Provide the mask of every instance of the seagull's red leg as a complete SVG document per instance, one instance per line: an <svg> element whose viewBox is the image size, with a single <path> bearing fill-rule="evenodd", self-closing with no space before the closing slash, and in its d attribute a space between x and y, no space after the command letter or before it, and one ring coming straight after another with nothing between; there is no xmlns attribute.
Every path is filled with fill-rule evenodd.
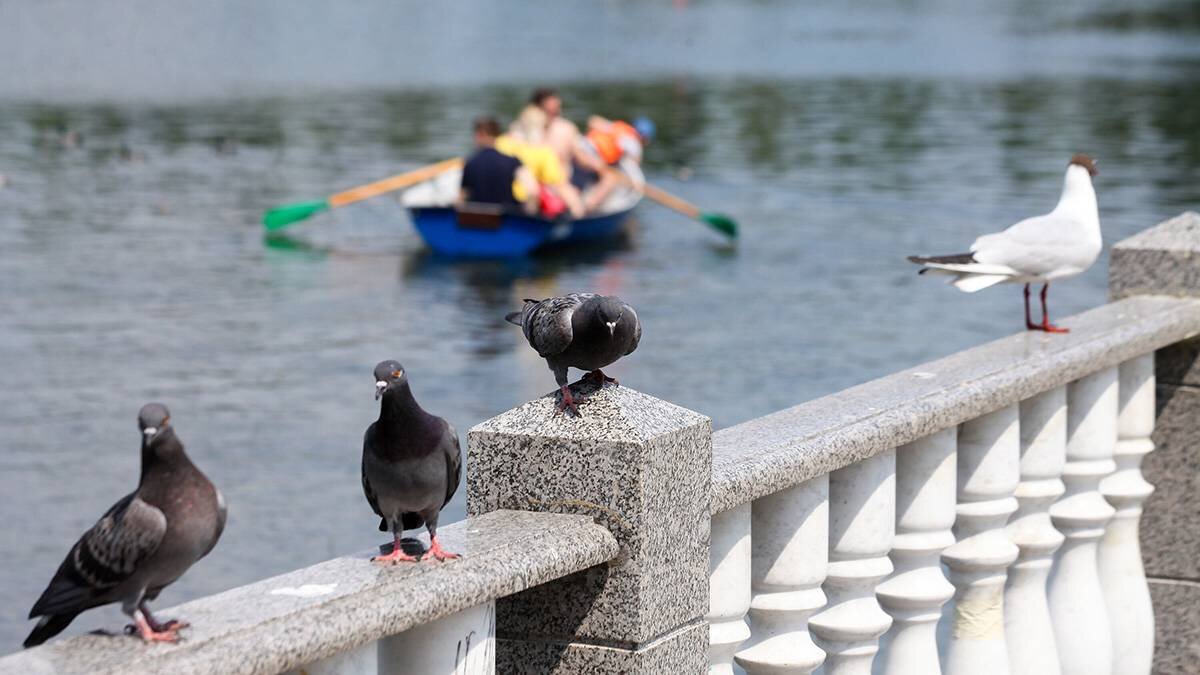
<svg viewBox="0 0 1200 675"><path fill-rule="evenodd" d="M151 642L177 642L180 638L175 630L169 630L159 631L152 628L145 615L140 609L134 611L133 616L138 633L144 641Z"/></svg>
<svg viewBox="0 0 1200 675"><path fill-rule="evenodd" d="M559 412L569 409L577 415L579 415L579 413L576 402L571 393L568 385L565 384L561 386L561 400L559 404Z"/></svg>
<svg viewBox="0 0 1200 675"><path fill-rule="evenodd" d="M596 369L583 376L587 379L590 379L601 387L610 382L619 387L619 383L617 379L609 377L603 373L601 369Z"/></svg>
<svg viewBox="0 0 1200 675"><path fill-rule="evenodd" d="M394 564L400 562L417 562L418 558L404 553L401 543L401 534L394 534L394 543L392 552L385 555L378 555L371 558L372 562L388 564Z"/></svg>
<svg viewBox="0 0 1200 675"><path fill-rule="evenodd" d="M457 559L461 555L448 552L441 548L439 541L436 535L431 533L431 546L420 559L426 560L432 557L440 561L444 561L450 559Z"/></svg>
<svg viewBox="0 0 1200 675"><path fill-rule="evenodd" d="M1041 330L1041 326L1033 323L1031 319L1030 300L1031 291L1030 290L1030 284L1025 284L1023 293L1024 297L1025 319L1027 330Z"/></svg>
<svg viewBox="0 0 1200 675"><path fill-rule="evenodd" d="M1041 291L1040 296L1042 307L1043 320L1040 328L1045 331L1051 333L1065 333L1069 332L1069 328L1054 326L1049 321L1046 301L1048 288L1048 283L1045 283Z"/></svg>

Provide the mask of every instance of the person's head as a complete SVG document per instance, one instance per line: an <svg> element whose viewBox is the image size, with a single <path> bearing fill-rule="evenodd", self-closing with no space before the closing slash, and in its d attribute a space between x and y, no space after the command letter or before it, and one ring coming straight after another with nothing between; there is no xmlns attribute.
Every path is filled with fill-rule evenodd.
<svg viewBox="0 0 1200 675"><path fill-rule="evenodd" d="M542 110L547 116L550 121L561 115L562 105L562 101L556 89L546 87L536 89L531 97L530 102Z"/></svg>
<svg viewBox="0 0 1200 675"><path fill-rule="evenodd" d="M519 140L531 144L538 144L543 142L547 125L549 120L547 114L538 106L530 104L525 106L510 127L510 134Z"/></svg>
<svg viewBox="0 0 1200 675"><path fill-rule="evenodd" d="M500 134L500 126L498 122L494 117L488 116L482 116L475 119L473 124L474 140L477 146L484 147L490 147L494 144L496 139Z"/></svg>

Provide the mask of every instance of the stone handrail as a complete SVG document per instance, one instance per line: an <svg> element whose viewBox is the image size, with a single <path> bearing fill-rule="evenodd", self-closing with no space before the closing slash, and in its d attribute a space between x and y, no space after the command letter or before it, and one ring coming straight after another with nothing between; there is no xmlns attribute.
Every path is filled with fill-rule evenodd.
<svg viewBox="0 0 1200 675"><path fill-rule="evenodd" d="M164 673L245 675L272 674L306 666L414 628L531 587L611 560L619 551L611 533L584 516L497 511L439 528L439 537L450 550L463 553L461 559L445 563L404 564L384 568L368 561L374 551L345 556L161 611L160 615L185 617L192 625L179 643L147 645L138 640L85 635L58 641L0 658L0 673L46 674L131 675ZM453 663L456 644L429 645L448 651ZM332 667L324 672L351 672L352 668ZM321 668L306 667L308 673L322 672ZM491 635L479 635L480 643Z"/></svg>
<svg viewBox="0 0 1200 675"><path fill-rule="evenodd" d="M1020 333L713 433L712 512L717 513L836 470L955 425L1200 333L1200 300L1159 296L1135 296L1076 315L1062 323L1073 332L1051 336L1038 332Z"/></svg>

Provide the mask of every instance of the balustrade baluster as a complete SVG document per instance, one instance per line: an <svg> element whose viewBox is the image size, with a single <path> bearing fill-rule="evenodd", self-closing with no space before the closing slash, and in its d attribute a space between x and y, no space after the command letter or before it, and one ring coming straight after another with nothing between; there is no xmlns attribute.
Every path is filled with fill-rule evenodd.
<svg viewBox="0 0 1200 675"><path fill-rule="evenodd" d="M809 617L824 605L826 599L821 587L826 575L829 523L829 476L822 476L756 500L752 506L752 598L749 613L751 636L745 647L735 657L735 662L751 675L766 674L807 674L820 666L825 658L824 652L815 645L809 633Z"/></svg>
<svg viewBox="0 0 1200 675"><path fill-rule="evenodd" d="M892 564L888 556L894 538L895 516L895 450L887 451L834 472L830 476L829 564L824 588L829 600L828 606L810 620L810 627L828 656L823 668L824 675L869 675L878 647L878 638L890 627L891 617L883 611L875 595L877 584L892 572Z"/></svg>
<svg viewBox="0 0 1200 675"><path fill-rule="evenodd" d="M734 675L733 657L742 643L750 637L750 629L745 619L751 603L751 503L746 503L712 516L710 543L710 580L709 611L705 618L709 623L709 675Z"/></svg>
<svg viewBox="0 0 1200 675"><path fill-rule="evenodd" d="M1017 558L1018 550L1006 534L1005 527L1009 517L1018 508L1013 493L1019 481L1020 442L1017 405L1012 405L963 423L958 431L956 543L943 552L942 559L950 570L950 579L956 589L953 603L949 604L939 627L942 670L948 675L1007 675L1010 671L1004 627L1004 589L1007 567Z"/></svg>

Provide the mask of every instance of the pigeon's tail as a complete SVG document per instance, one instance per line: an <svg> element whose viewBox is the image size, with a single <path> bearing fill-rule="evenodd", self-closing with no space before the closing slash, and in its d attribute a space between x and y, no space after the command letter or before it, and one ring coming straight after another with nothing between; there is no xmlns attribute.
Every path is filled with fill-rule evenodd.
<svg viewBox="0 0 1200 675"><path fill-rule="evenodd" d="M43 616L23 643L23 647L30 648L41 644L65 630L78 614L60 614Z"/></svg>
<svg viewBox="0 0 1200 675"><path fill-rule="evenodd" d="M510 323L520 326L522 324L521 319L524 311L517 311L509 313L505 316L505 320Z"/></svg>

